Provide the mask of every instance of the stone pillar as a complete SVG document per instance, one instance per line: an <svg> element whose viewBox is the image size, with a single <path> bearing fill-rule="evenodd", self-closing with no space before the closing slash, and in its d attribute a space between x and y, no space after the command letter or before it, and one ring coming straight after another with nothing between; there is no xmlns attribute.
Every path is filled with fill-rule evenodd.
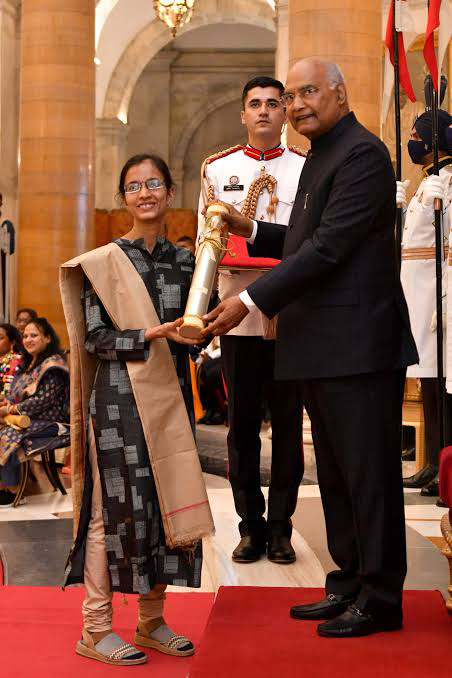
<svg viewBox="0 0 452 678"><path fill-rule="evenodd" d="M289 61L289 0L278 0L276 6L277 15L276 19L277 33L277 42L275 64L275 77L284 84L286 79Z"/></svg>
<svg viewBox="0 0 452 678"><path fill-rule="evenodd" d="M310 56L318 56L337 62L344 72L351 106L360 122L378 136L380 129L381 76L382 56L382 4L380 0L289 0L289 67L298 60ZM300 137L291 128L289 138L294 143L300 143Z"/></svg>
<svg viewBox="0 0 452 678"><path fill-rule="evenodd" d="M19 212L20 235L18 277L18 304L36 308L39 314L47 316L65 343L66 333L58 286L58 271L60 263L94 247L94 176L93 172L95 131L94 0L22 0L20 129Z"/></svg>
<svg viewBox="0 0 452 678"><path fill-rule="evenodd" d="M171 112L170 108L171 86L171 65L180 53L174 50L164 50L153 57L138 80L130 101L128 115L128 122L131 129L127 144L129 156L148 151L152 151L160 155L168 162L170 161L170 126ZM150 92L158 92L158 96L150 96ZM147 136L146 145L143 149L143 141Z"/></svg>
<svg viewBox="0 0 452 678"><path fill-rule="evenodd" d="M17 190L18 133L19 101L19 55L18 40L20 0L0 0L0 155L1 159L0 188L4 201L3 214L4 218L15 219L15 206Z"/></svg>
<svg viewBox="0 0 452 678"><path fill-rule="evenodd" d="M183 159L178 158L176 164L171 166L170 169L173 181L176 187L176 193L173 202L172 207L177 208L183 207L184 185L184 176Z"/></svg>
<svg viewBox="0 0 452 678"><path fill-rule="evenodd" d="M17 231L17 182L18 160L18 129L19 107L19 38L20 0L0 0L0 155L1 161L0 184L0 191L3 197L2 215L0 219L0 223L7 219L12 221ZM14 316L16 308L16 254L10 258L9 277L10 288L9 301L10 314Z"/></svg>
<svg viewBox="0 0 452 678"><path fill-rule="evenodd" d="M118 181L120 172L127 158L127 138L129 127L116 118L99 118L96 122L96 192L95 207L110 210L118 207L116 200L118 189Z"/></svg>

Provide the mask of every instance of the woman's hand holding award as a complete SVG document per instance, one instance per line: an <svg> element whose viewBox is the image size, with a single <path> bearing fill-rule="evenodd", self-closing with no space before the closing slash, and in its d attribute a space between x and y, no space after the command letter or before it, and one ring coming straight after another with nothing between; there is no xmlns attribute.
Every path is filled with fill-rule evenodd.
<svg viewBox="0 0 452 678"><path fill-rule="evenodd" d="M202 318L207 312L209 303L219 264L226 251L225 243L227 243L228 237L227 227L221 215L228 212L228 208L221 204L213 203L207 209L205 227L199 238L194 273L184 315L184 321L178 330L182 337L193 339L203 339L201 332L206 325Z"/></svg>

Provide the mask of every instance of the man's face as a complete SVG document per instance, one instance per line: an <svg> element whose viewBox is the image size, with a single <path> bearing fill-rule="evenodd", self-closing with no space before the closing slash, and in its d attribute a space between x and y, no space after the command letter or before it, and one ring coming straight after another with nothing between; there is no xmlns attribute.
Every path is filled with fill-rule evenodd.
<svg viewBox="0 0 452 678"><path fill-rule="evenodd" d="M294 65L289 72L283 99L286 106L288 117L295 130L309 139L315 139L334 127L344 114L344 104L346 100L345 85L338 85L332 86L328 81L324 64L308 60L304 60Z"/></svg>
<svg viewBox="0 0 452 678"><path fill-rule="evenodd" d="M252 136L267 137L272 137L280 135L283 126L287 119L284 107L281 101L281 96L279 90L273 87L255 87L248 92L245 102L244 109L241 113L241 118L242 124L246 126L248 133Z"/></svg>

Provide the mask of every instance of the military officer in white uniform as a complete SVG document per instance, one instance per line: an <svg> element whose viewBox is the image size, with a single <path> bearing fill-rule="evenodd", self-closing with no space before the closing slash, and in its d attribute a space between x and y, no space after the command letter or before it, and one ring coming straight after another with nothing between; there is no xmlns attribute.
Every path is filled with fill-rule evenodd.
<svg viewBox="0 0 452 678"><path fill-rule="evenodd" d="M439 197L443 202L444 263L442 280L444 312L446 308L447 288L447 264L452 206L452 159L447 146L445 131L452 122L452 117L442 109L438 113L439 131L439 176L433 175L432 132L431 112L424 113L415 121L408 147L412 162L422 165L426 176L419 186L406 211L403 233L401 279L409 310L412 330L419 354L419 364L408 367L407 377L420 378L422 386L426 442L427 465L413 476L404 479L404 487L422 488L421 495L438 496L438 456L440 449L440 428L438 417L436 320L436 281L434 200ZM445 405L446 444L452 443L452 396L446 395ZM406 182L397 182L397 204L406 206ZM446 322L444 322L444 349L446 346Z"/></svg>
<svg viewBox="0 0 452 678"><path fill-rule="evenodd" d="M229 431L228 438L229 474L237 512L241 519L239 528L241 539L232 556L236 562L253 562L267 551L268 559L278 563L289 563L295 561L295 553L290 543L292 515L296 506L298 489L303 473L302 438L302 403L293 383L274 381L274 340L263 339L269 327L267 319L258 310L248 314L241 324L221 339L223 368L228 394ZM248 145L230 148L206 159L203 169L199 226L203 228L202 210L207 201L218 198L232 204L250 217L288 224L305 158L302 151L281 145L281 133L287 117L281 99L284 88L281 82L262 75L248 82L243 89L241 118L248 131ZM272 424L272 463L267 522L264 518L265 502L260 485L260 433L264 396L268 401ZM219 295L222 300L237 295L261 275L259 271L235 271L221 270L219 277Z"/></svg>

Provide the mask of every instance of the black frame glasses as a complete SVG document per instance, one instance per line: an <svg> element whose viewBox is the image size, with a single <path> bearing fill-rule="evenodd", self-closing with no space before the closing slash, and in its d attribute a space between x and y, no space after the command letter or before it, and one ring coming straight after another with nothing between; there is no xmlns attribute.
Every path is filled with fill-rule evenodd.
<svg viewBox="0 0 452 678"><path fill-rule="evenodd" d="M159 179L155 178L151 178L143 182L138 181L134 181L127 183L124 187L124 193L136 193L140 191L144 184L148 190L156 190L163 187L165 185L163 181Z"/></svg>

